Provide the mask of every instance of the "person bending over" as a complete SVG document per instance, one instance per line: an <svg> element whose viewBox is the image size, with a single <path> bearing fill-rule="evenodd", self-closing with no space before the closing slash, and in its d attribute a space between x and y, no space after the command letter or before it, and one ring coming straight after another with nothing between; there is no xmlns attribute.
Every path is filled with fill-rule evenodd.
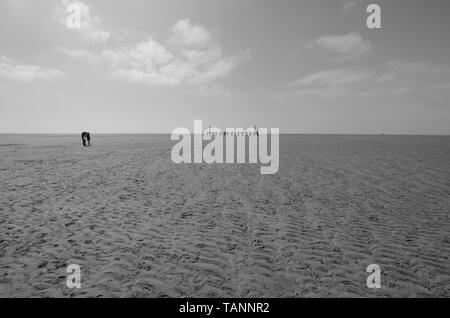
<svg viewBox="0 0 450 318"><path fill-rule="evenodd" d="M82 132L81 136L82 140L83 146L90 146L90 133L88 132Z"/></svg>

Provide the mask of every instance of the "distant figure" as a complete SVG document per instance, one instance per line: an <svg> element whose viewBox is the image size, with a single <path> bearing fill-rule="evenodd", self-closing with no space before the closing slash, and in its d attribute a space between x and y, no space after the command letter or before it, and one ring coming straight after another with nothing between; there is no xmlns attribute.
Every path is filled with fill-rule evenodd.
<svg viewBox="0 0 450 318"><path fill-rule="evenodd" d="M82 132L81 136L82 140L83 146L90 146L90 133L88 132ZM87 141L87 145L86 143Z"/></svg>

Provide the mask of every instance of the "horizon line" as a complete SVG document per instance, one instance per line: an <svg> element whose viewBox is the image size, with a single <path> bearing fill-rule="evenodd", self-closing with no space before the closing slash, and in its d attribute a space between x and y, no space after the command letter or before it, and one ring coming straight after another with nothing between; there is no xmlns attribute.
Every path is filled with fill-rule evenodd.
<svg viewBox="0 0 450 318"><path fill-rule="evenodd" d="M283 132L278 135L328 135L367 136L450 136L450 133L386 133L311 133L289 132ZM98 133L90 133L93 135L171 135L173 132L100 132ZM63 133L31 132L19 132L21 133L13 132L0 132L0 135L78 135L82 133L72 133L74 132L67 133Z"/></svg>

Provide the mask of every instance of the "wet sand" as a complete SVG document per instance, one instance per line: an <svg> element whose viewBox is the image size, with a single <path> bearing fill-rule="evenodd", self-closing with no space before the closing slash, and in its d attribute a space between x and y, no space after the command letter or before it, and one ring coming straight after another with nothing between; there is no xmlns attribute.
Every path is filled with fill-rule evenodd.
<svg viewBox="0 0 450 318"><path fill-rule="evenodd" d="M392 136L280 136L280 169L277 175L261 175L257 164L207 164L174 165L170 158L171 143L169 135L93 136L93 147L83 148L79 135L0 135L0 297L308 297L450 297L450 137ZM81 289L66 288L66 266L72 263L81 265ZM381 289L368 289L366 267L373 262L381 267Z"/></svg>

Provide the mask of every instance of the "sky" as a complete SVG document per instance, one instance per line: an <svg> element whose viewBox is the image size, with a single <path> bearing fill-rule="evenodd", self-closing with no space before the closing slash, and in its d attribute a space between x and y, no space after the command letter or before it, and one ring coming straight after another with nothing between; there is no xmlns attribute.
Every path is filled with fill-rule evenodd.
<svg viewBox="0 0 450 318"><path fill-rule="evenodd" d="M279 128L281 133L332 134L450 134L450 0L278 0L154 0L97 0L70 1L66 0L0 0L0 133L78 133L85 130L94 133L169 133L178 126L193 130L193 120L200 119L206 125L221 128L251 127ZM368 29L366 8L371 2L381 6L381 29ZM67 27L67 6L77 4L81 9L81 25L80 29Z"/></svg>

